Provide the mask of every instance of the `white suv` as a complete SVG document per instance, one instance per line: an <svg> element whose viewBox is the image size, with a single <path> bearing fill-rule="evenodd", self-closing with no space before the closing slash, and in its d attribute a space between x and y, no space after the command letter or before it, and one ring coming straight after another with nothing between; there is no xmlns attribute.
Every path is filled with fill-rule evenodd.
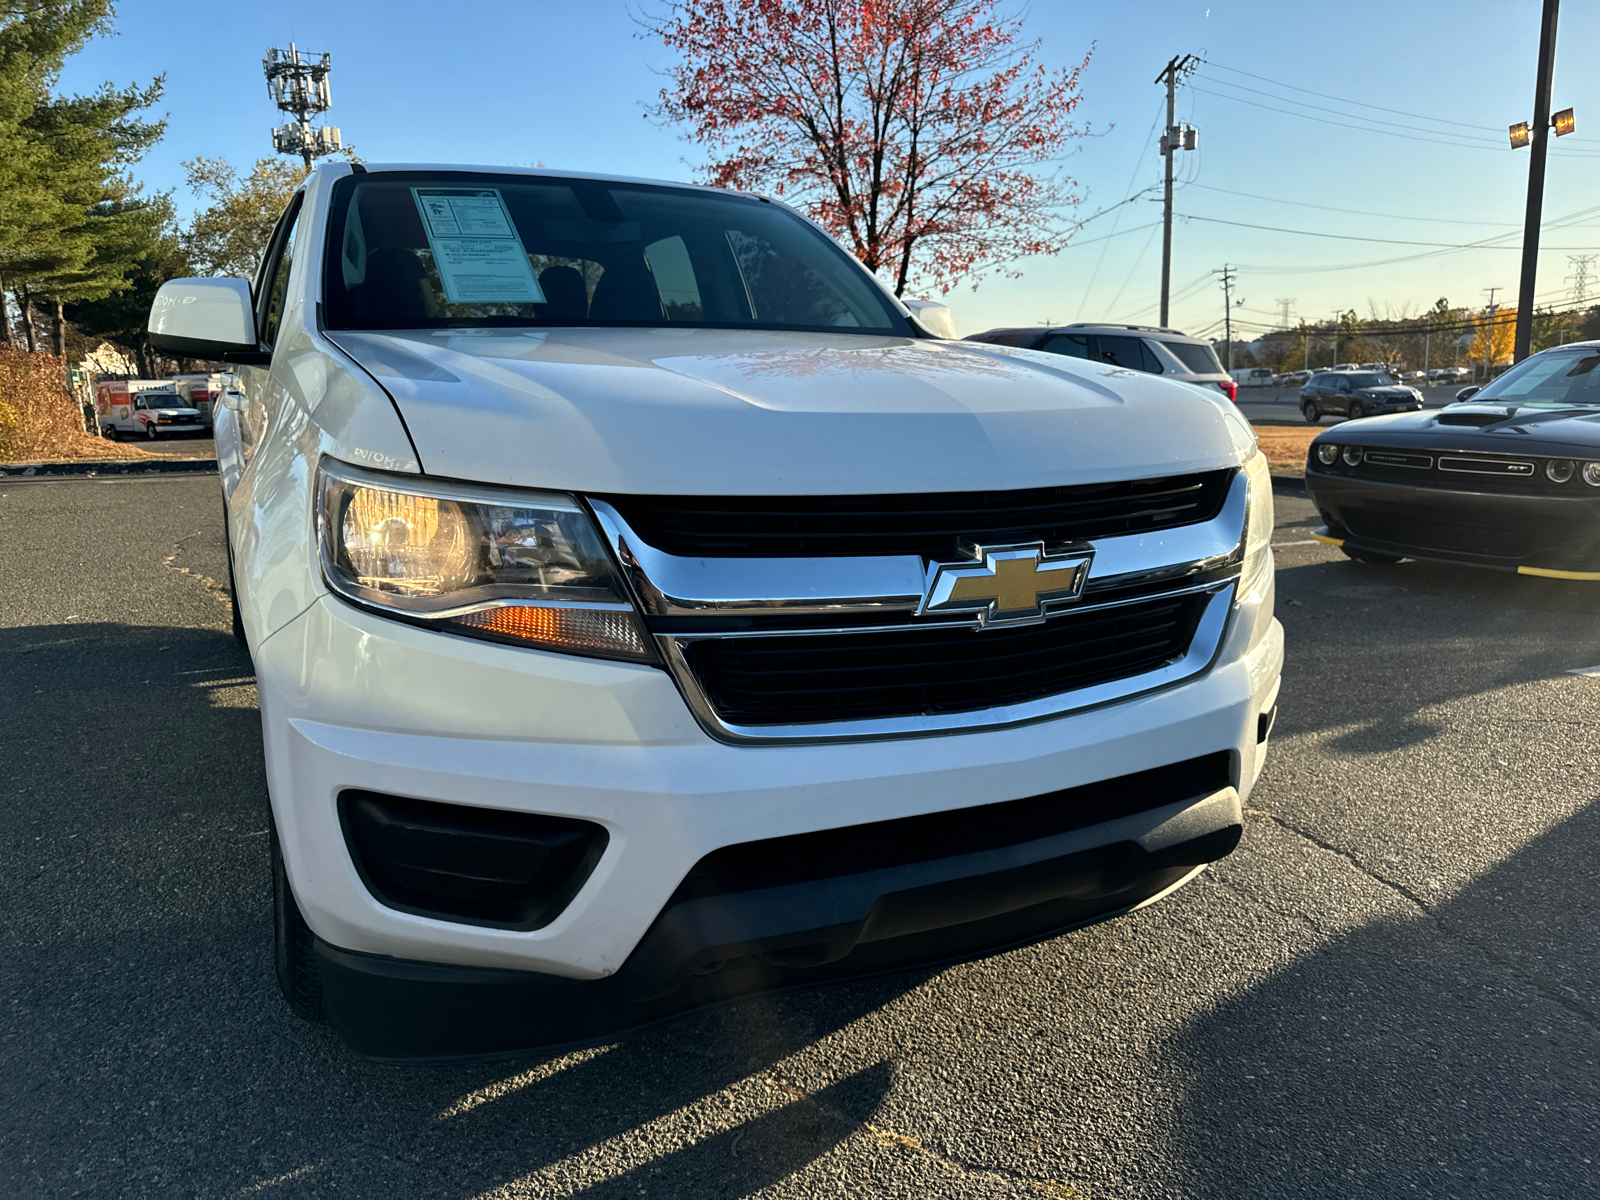
<svg viewBox="0 0 1600 1200"><path fill-rule="evenodd" d="M812 223L777 202L722 190L536 171L334 164L317 168L282 218L258 280L175 280L160 289L149 323L157 349L238 365L215 421L240 628L257 666L271 803L279 979L291 1004L372 1058L439 1059L581 1042L749 991L970 957L1122 913L1163 895L1233 847L1275 710L1283 637L1274 619L1270 481L1248 424L1195 389L1100 362L939 338Z"/></svg>

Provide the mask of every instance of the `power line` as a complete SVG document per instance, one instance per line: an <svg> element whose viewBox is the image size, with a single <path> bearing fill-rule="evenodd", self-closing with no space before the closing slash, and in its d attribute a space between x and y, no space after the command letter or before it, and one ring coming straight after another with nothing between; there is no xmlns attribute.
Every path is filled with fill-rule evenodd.
<svg viewBox="0 0 1600 1200"><path fill-rule="evenodd" d="M1450 125L1500 136L1502 131L1495 127L1478 125L1395 109L1315 91L1208 60L1201 59L1209 66L1235 74L1241 75L1280 87L1344 104L1435 123ZM1596 139L1583 138L1586 143ZM1244 85L1229 85L1239 87Z"/></svg>
<svg viewBox="0 0 1600 1200"><path fill-rule="evenodd" d="M1383 213L1366 210L1354 210L1240 191L1195 183L1191 183L1184 186L1269 202L1349 215L1357 215L1389 219L1451 224L1484 225L1510 229L1519 228L1514 223L1494 221L1468 220Z"/></svg>
<svg viewBox="0 0 1600 1200"><path fill-rule="evenodd" d="M1222 92L1215 92L1189 84L1192 90L1283 115L1372 134L1379 134L1416 142L1490 151L1501 151L1507 148L1491 142L1466 140L1464 135L1425 136L1377 127L1371 124L1353 124L1314 115L1310 113L1288 111L1278 106L1265 104ZM1565 151L1565 156L1600 157L1600 151L1571 149ZM1301 103L1286 97L1274 97L1280 105ZM1368 120L1352 114L1342 114L1357 120ZM1453 136L1457 140L1446 140Z"/></svg>

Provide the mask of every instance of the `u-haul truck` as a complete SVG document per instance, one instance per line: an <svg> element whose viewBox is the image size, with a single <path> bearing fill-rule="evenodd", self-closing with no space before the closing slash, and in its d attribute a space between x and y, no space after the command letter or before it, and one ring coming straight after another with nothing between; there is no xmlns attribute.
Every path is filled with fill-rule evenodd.
<svg viewBox="0 0 1600 1200"><path fill-rule="evenodd" d="M222 373L177 374L168 381L189 406L198 411L205 426L209 428L214 424L213 404L226 388L229 376Z"/></svg>
<svg viewBox="0 0 1600 1200"><path fill-rule="evenodd" d="M155 380L132 379L128 380L95 380L94 389L96 422L102 434L109 437L114 435L107 432L107 427L132 420L136 395L143 390L161 387L165 381Z"/></svg>
<svg viewBox="0 0 1600 1200"><path fill-rule="evenodd" d="M182 433L204 433L207 428L200 415L173 387L169 381L96 381L96 419L102 437L118 441L125 435L140 437L153 441L168 435Z"/></svg>

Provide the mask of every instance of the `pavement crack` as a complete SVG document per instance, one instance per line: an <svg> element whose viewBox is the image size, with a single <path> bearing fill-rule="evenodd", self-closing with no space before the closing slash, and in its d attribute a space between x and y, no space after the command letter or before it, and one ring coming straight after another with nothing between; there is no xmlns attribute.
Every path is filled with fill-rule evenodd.
<svg viewBox="0 0 1600 1200"><path fill-rule="evenodd" d="M995 1178L1026 1187L1041 1195L1056 1197L1062 1200L1079 1200L1081 1194L1070 1184L1035 1177L1007 1168L971 1162L940 1150L923 1142L920 1138L856 1118L836 1107L820 1101L789 1079L772 1070L765 1073L773 1086L797 1102L805 1103L827 1120L841 1126L862 1131L879 1144L900 1149L929 1158L962 1174Z"/></svg>
<svg viewBox="0 0 1600 1200"><path fill-rule="evenodd" d="M177 549L162 560L162 566L198 581L213 599L224 605L232 605L232 592L226 585L198 572L177 563L178 554L184 547L184 543L195 537L200 536L202 531L197 531L178 539L173 543Z"/></svg>
<svg viewBox="0 0 1600 1200"><path fill-rule="evenodd" d="M1578 1018L1600 1034L1600 1014L1559 988L1522 968L1518 963L1444 920L1420 897L1405 885L1376 873L1347 851L1322 839L1269 811L1247 806L1242 810L1249 815L1265 818L1289 833L1345 861L1365 877L1407 900L1444 935L1472 948L1486 961Z"/></svg>

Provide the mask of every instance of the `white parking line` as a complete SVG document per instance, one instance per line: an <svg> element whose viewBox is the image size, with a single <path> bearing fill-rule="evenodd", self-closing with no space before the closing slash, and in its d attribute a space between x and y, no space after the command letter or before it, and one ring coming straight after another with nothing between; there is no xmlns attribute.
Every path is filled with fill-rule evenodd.
<svg viewBox="0 0 1600 1200"><path fill-rule="evenodd" d="M1600 665L1583 668L1570 669L1567 673L1586 676L1600 676Z"/></svg>
<svg viewBox="0 0 1600 1200"><path fill-rule="evenodd" d="M1272 548L1279 548L1292 546L1311 545L1320 544L1312 539L1305 539L1305 540L1276 543L1272 543Z"/></svg>

